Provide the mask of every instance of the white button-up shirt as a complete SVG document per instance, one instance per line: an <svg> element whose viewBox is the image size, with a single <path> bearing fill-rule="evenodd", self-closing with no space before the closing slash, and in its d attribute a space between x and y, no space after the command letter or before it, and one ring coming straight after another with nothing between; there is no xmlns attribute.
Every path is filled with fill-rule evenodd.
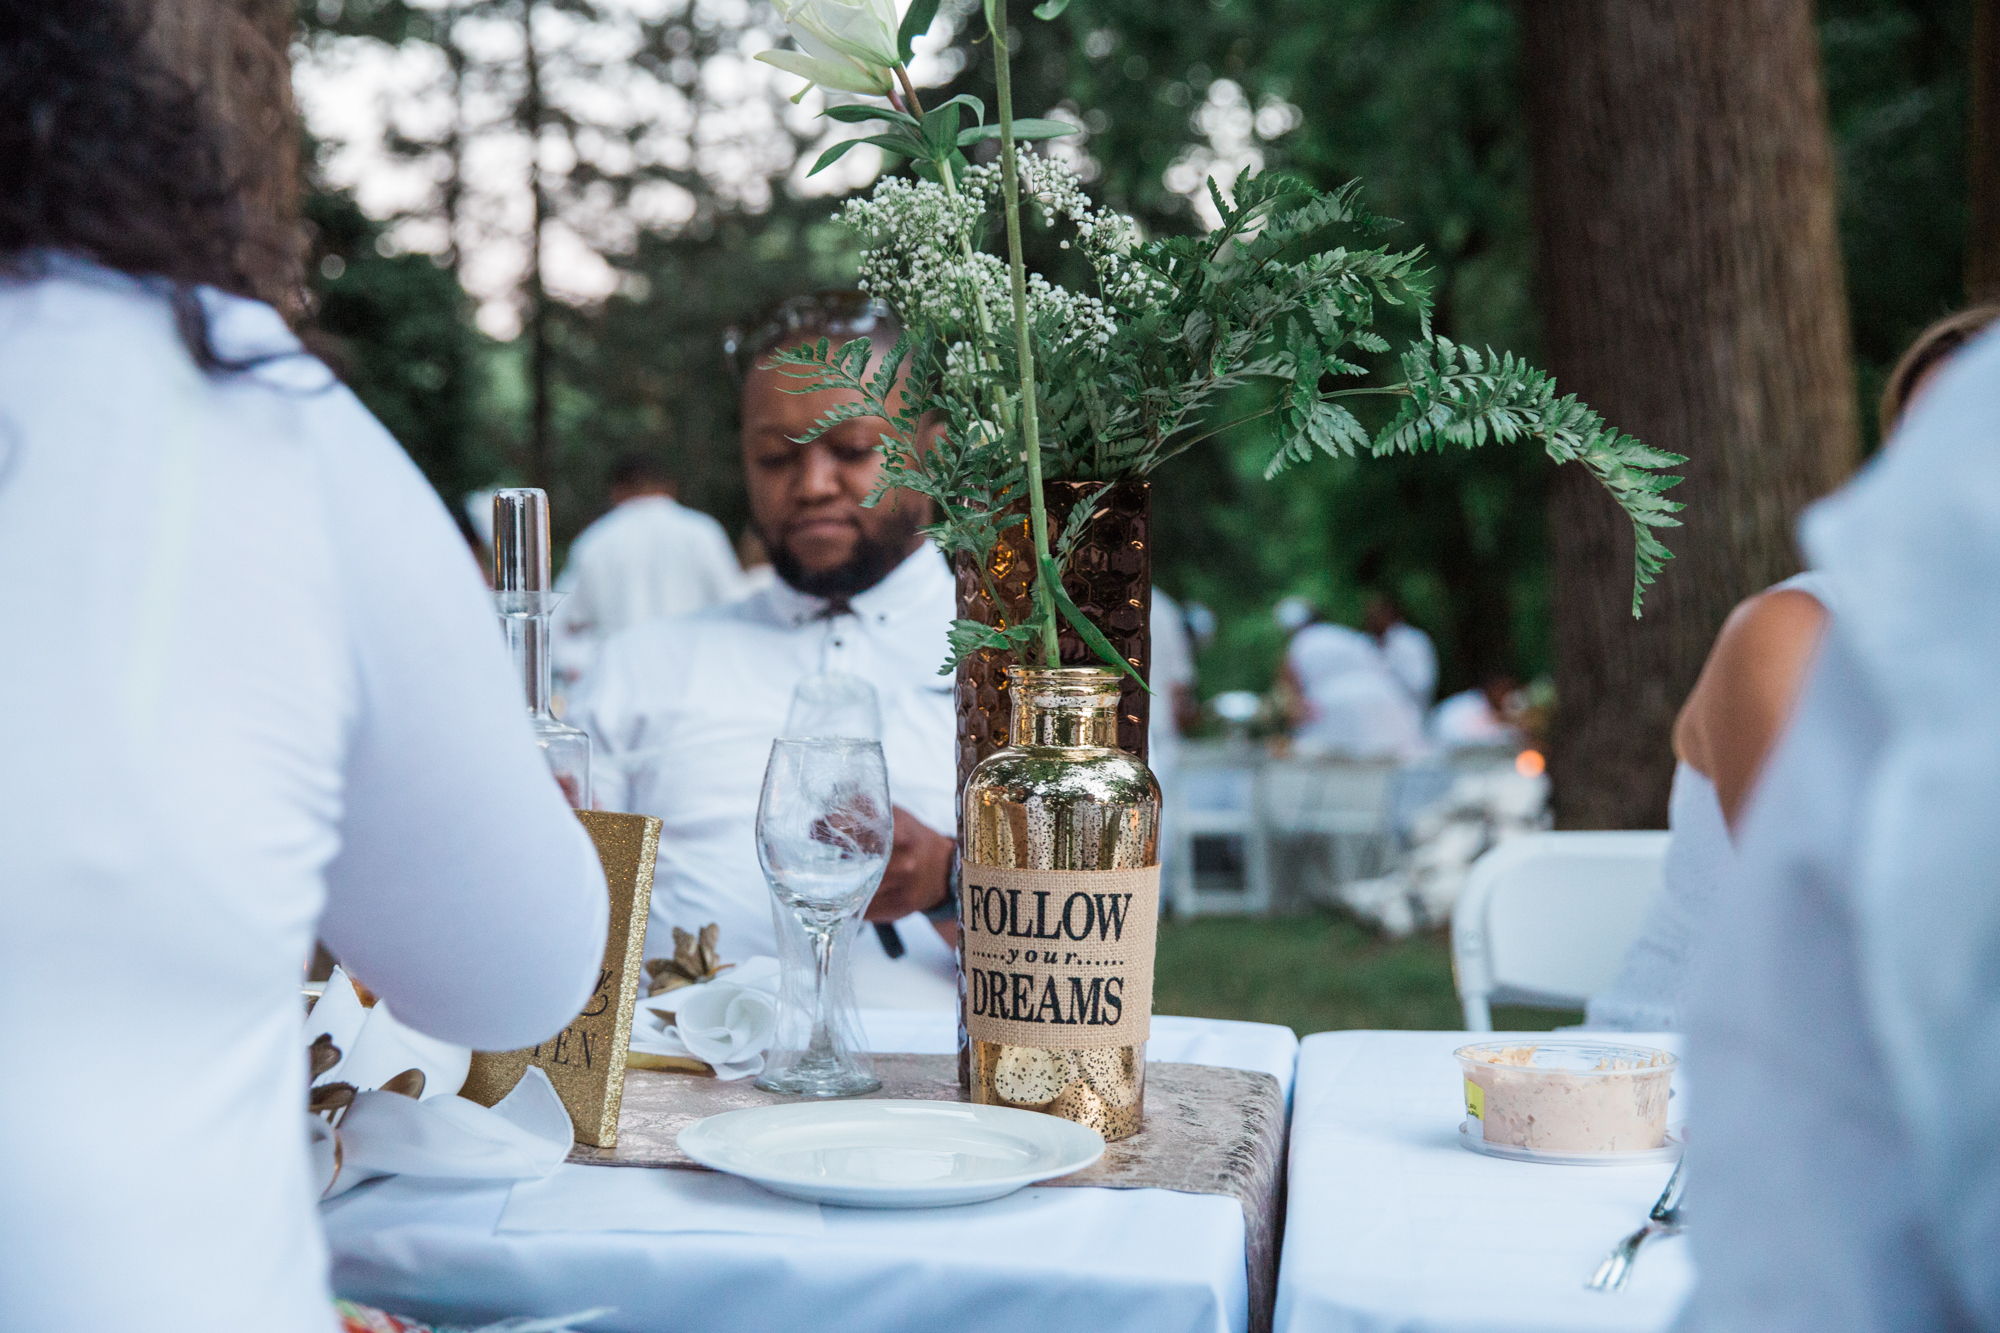
<svg viewBox="0 0 2000 1333"><path fill-rule="evenodd" d="M598 799L608 807L654 815L663 821L647 944L648 957L671 955L673 926L693 932L708 922L720 923L719 949L726 962L777 951L771 896L757 859L753 830L765 766L798 682L816 672L842 672L869 680L878 693L892 801L935 830L955 835L954 703L951 677L940 675L955 607L954 578L940 553L928 542L836 615L827 601L776 583L739 602L633 627L607 640L569 718L594 738ZM921 914L897 925L908 954L890 961L872 930L864 930L856 946L855 989L864 1007L927 1007L955 1002L953 954Z"/></svg>

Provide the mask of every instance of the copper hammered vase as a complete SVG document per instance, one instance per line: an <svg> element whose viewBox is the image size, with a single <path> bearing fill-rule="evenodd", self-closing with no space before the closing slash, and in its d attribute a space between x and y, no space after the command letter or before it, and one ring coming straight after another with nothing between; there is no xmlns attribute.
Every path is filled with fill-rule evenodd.
<svg viewBox="0 0 2000 1333"><path fill-rule="evenodd" d="M1075 604L1143 676L1150 672L1151 551L1149 482L1132 480L1115 483L1097 502L1096 513L1077 543L1062 585ZM960 663L956 675L956 786L961 805L969 776L979 763L1008 744L1013 705L1006 673L1012 662L1007 654L985 650ZM1031 607L1031 536L1026 499L1016 505L1019 521L1003 529L991 555L988 574L1001 602L995 607L975 562L961 555L956 564L957 617L989 624L1015 624L1028 617ZM1116 746L1144 761L1148 752L1149 695L1127 676L1121 681L1116 731ZM1076 505L1097 491L1100 482L1047 482L1043 489L1051 532L1061 533ZM1103 665L1075 631L1064 624L1058 638L1064 666ZM960 1087L971 1090L972 1072L961 975L958 1035ZM960 847L966 846L967 829L959 828Z"/></svg>
<svg viewBox="0 0 2000 1333"><path fill-rule="evenodd" d="M1070 597L1142 676L1149 673L1151 588L1150 483L1124 480L1113 485L1098 502L1096 514L1079 541L1062 584ZM961 794L975 765L1008 743L1011 706L1005 672L1011 660L1002 653L984 650L960 665L956 678L957 750L956 784ZM1002 603L994 608L973 561L961 556L956 567L958 617L990 624L1016 624L1030 613L1031 546L1026 502L1019 503L1020 522L1004 529L992 555L989 571ZM1146 760L1150 695L1127 675L1120 688L1117 747ZM1044 491L1051 533L1061 532L1076 504L1093 494L1101 482L1047 482ZM1060 633L1060 657L1064 666L1103 665L1078 634L1065 624Z"/></svg>

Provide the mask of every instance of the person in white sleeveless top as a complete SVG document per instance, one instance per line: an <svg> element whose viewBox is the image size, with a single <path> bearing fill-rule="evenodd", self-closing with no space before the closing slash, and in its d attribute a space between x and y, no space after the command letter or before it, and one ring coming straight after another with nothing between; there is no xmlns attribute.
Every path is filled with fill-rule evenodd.
<svg viewBox="0 0 2000 1333"><path fill-rule="evenodd" d="M317 934L411 1026L461 1045L510 1050L551 1036L586 1003L602 959L609 900L593 849L538 755L487 595L445 508L396 444L255 295L296 290L296 248L271 202L289 184L293 127L282 118L284 61L224 5L20 5L0 44L0 548L17 635L0 655L0 690L11 707L0 772L0 1329L116 1333L330 1333L336 1326L308 1156L301 974ZM208 61L270 79L233 97L182 77L159 26Z"/></svg>
<svg viewBox="0 0 2000 1333"><path fill-rule="evenodd" d="M1692 959L1719 890L1731 878L1737 861L1731 834L1769 754L1789 720L1833 604L1824 576L1807 571L1739 604L1726 622L1674 727L1676 767L1670 798L1669 838L1661 891L1611 985L1587 1002L1585 1028L1633 1031L1677 1031L1683 1029ZM1948 358L1994 319L1991 307L1940 320L1908 350L1885 389L1881 425L1885 441Z"/></svg>
<svg viewBox="0 0 2000 1333"><path fill-rule="evenodd" d="M1704 919L1735 864L1730 828L1770 747L1782 732L1831 608L1823 579L1807 571L1743 602L1729 617L1676 724L1674 738L1677 760L1668 809L1670 836L1662 870L1662 889L1612 983L1587 1002L1585 1027L1629 1031L1678 1031L1682 1025L1685 983Z"/></svg>

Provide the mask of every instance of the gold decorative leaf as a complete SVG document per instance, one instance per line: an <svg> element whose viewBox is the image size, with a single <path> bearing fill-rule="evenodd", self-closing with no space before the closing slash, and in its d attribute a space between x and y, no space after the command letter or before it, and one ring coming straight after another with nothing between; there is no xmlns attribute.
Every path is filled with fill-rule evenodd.
<svg viewBox="0 0 2000 1333"><path fill-rule="evenodd" d="M701 928L697 937L676 926L673 930L675 952L673 958L646 960L645 967L651 979L647 995L656 995L710 980L735 965L720 963L718 950L719 923L709 923Z"/></svg>
<svg viewBox="0 0 2000 1333"><path fill-rule="evenodd" d="M414 1099L420 1099L426 1083L426 1076L421 1069L412 1067L394 1076L380 1085L380 1091L396 1093Z"/></svg>
<svg viewBox="0 0 2000 1333"><path fill-rule="evenodd" d="M332 1042L330 1034L322 1033L314 1041L309 1048L310 1080L316 1080L340 1062L343 1052Z"/></svg>
<svg viewBox="0 0 2000 1333"><path fill-rule="evenodd" d="M351 1105L356 1095L356 1090L353 1085L343 1082L337 1082L312 1088L308 1107L309 1113L330 1115L344 1110Z"/></svg>

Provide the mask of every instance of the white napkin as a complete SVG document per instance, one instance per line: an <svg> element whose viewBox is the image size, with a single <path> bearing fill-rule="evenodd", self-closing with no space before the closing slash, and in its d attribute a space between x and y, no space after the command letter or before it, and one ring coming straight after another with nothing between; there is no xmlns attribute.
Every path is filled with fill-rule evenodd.
<svg viewBox="0 0 2000 1333"><path fill-rule="evenodd" d="M544 1178L515 1184L496 1228L501 1232L700 1232L778 1235L818 1235L825 1229L819 1205L780 1197L738 1178L706 1172L599 1167L570 1164Z"/></svg>
<svg viewBox="0 0 2000 1333"><path fill-rule="evenodd" d="M318 1116L308 1116L315 1165L323 1198L333 1198L367 1180L391 1174L451 1179L521 1179L545 1177L561 1165L575 1144L571 1119L543 1070L530 1066L515 1089L491 1109L452 1094L420 1101L392 1092L364 1092L358 1095L334 1131Z"/></svg>
<svg viewBox="0 0 2000 1333"><path fill-rule="evenodd" d="M381 1000L371 1008L363 1008L350 979L336 967L307 1020L305 1037L308 1045L324 1033L342 1053L341 1061L313 1082L314 1086L344 1082L363 1092L378 1088L381 1084L412 1067L424 1071L423 1101L458 1093L469 1071L472 1050L430 1037L400 1023Z"/></svg>
<svg viewBox="0 0 2000 1333"><path fill-rule="evenodd" d="M758 956L747 959L715 980L674 990L639 1002L632 1031L631 1049L642 1053L695 1058L713 1066L717 1078L727 1081L759 1074L777 1029L780 966L776 957Z"/></svg>

